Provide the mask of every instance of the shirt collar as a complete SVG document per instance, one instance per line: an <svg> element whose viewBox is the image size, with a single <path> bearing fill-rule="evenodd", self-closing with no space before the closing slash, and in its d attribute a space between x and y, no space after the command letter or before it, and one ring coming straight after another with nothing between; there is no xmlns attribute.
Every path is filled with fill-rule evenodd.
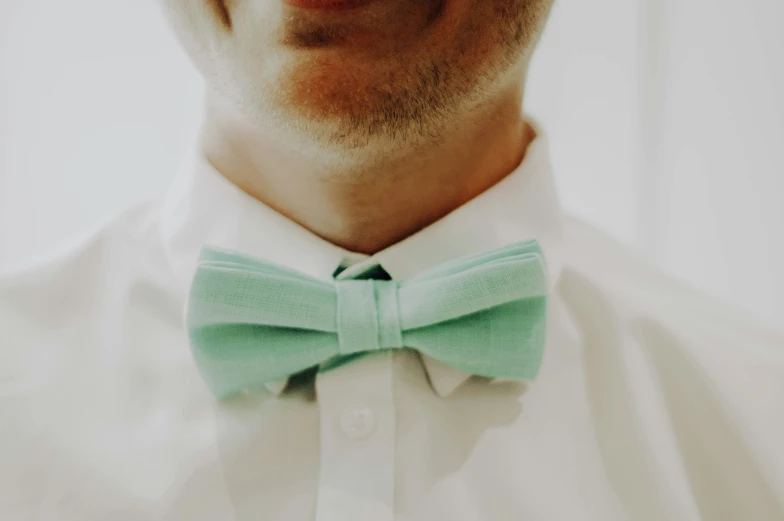
<svg viewBox="0 0 784 521"><path fill-rule="evenodd" d="M238 251L295 269L316 278L331 280L334 272L341 264L352 265L341 274L341 280L379 263L394 279L404 280L451 259L492 249L523 240L537 238L544 252L551 290L561 273L562 216L552 175L547 138L530 119L538 136L530 143L523 160L514 171L487 190L442 218L405 239L371 256L347 250L325 240L245 193L225 178L199 153L191 153L172 185L162 207L161 232L168 261L183 293L187 293L202 247L206 245ZM442 397L448 396L470 376L423 354L422 360L433 388ZM269 390L278 395L285 387L288 380L267 384Z"/></svg>

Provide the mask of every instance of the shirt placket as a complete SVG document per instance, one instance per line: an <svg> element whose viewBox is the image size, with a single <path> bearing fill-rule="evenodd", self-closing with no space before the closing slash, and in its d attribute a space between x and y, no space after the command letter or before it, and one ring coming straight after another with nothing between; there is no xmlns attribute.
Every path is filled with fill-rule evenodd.
<svg viewBox="0 0 784 521"><path fill-rule="evenodd" d="M340 366L317 373L315 384L320 413L320 476L315 521L394 521L394 487L395 413L393 399L392 351L381 351L367 354Z"/></svg>

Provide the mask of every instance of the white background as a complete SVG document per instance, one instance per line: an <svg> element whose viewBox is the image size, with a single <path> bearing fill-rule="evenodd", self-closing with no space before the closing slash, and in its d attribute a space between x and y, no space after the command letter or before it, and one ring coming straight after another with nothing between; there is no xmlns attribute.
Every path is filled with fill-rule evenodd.
<svg viewBox="0 0 784 521"><path fill-rule="evenodd" d="M777 326L784 324L784 154L784 3L780 0L558 0L532 70L525 104L550 135L558 183L565 208L638 249L669 274ZM201 113L201 82L168 30L154 0L0 0L0 265L18 265L39 258L90 232L118 210L164 191L195 134Z"/></svg>

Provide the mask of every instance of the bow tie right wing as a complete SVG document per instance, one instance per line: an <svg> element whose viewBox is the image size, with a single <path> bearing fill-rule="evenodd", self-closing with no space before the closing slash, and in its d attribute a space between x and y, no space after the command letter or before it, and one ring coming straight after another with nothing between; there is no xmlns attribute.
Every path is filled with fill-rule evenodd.
<svg viewBox="0 0 784 521"><path fill-rule="evenodd" d="M399 292L400 321L404 343L465 372L487 376L529 379L535 378L541 364L545 340L548 285L544 257L536 241L516 244L445 264L401 285Z"/></svg>

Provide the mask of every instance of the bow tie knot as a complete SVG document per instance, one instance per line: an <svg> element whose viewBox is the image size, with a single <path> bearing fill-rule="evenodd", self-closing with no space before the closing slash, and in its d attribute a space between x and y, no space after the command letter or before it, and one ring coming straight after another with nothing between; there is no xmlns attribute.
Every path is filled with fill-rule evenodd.
<svg viewBox="0 0 784 521"><path fill-rule="evenodd" d="M337 297L337 310L339 350L341 354L347 355L363 351L403 347L403 339L400 321L398 282L391 280L344 280L336 283Z"/></svg>

